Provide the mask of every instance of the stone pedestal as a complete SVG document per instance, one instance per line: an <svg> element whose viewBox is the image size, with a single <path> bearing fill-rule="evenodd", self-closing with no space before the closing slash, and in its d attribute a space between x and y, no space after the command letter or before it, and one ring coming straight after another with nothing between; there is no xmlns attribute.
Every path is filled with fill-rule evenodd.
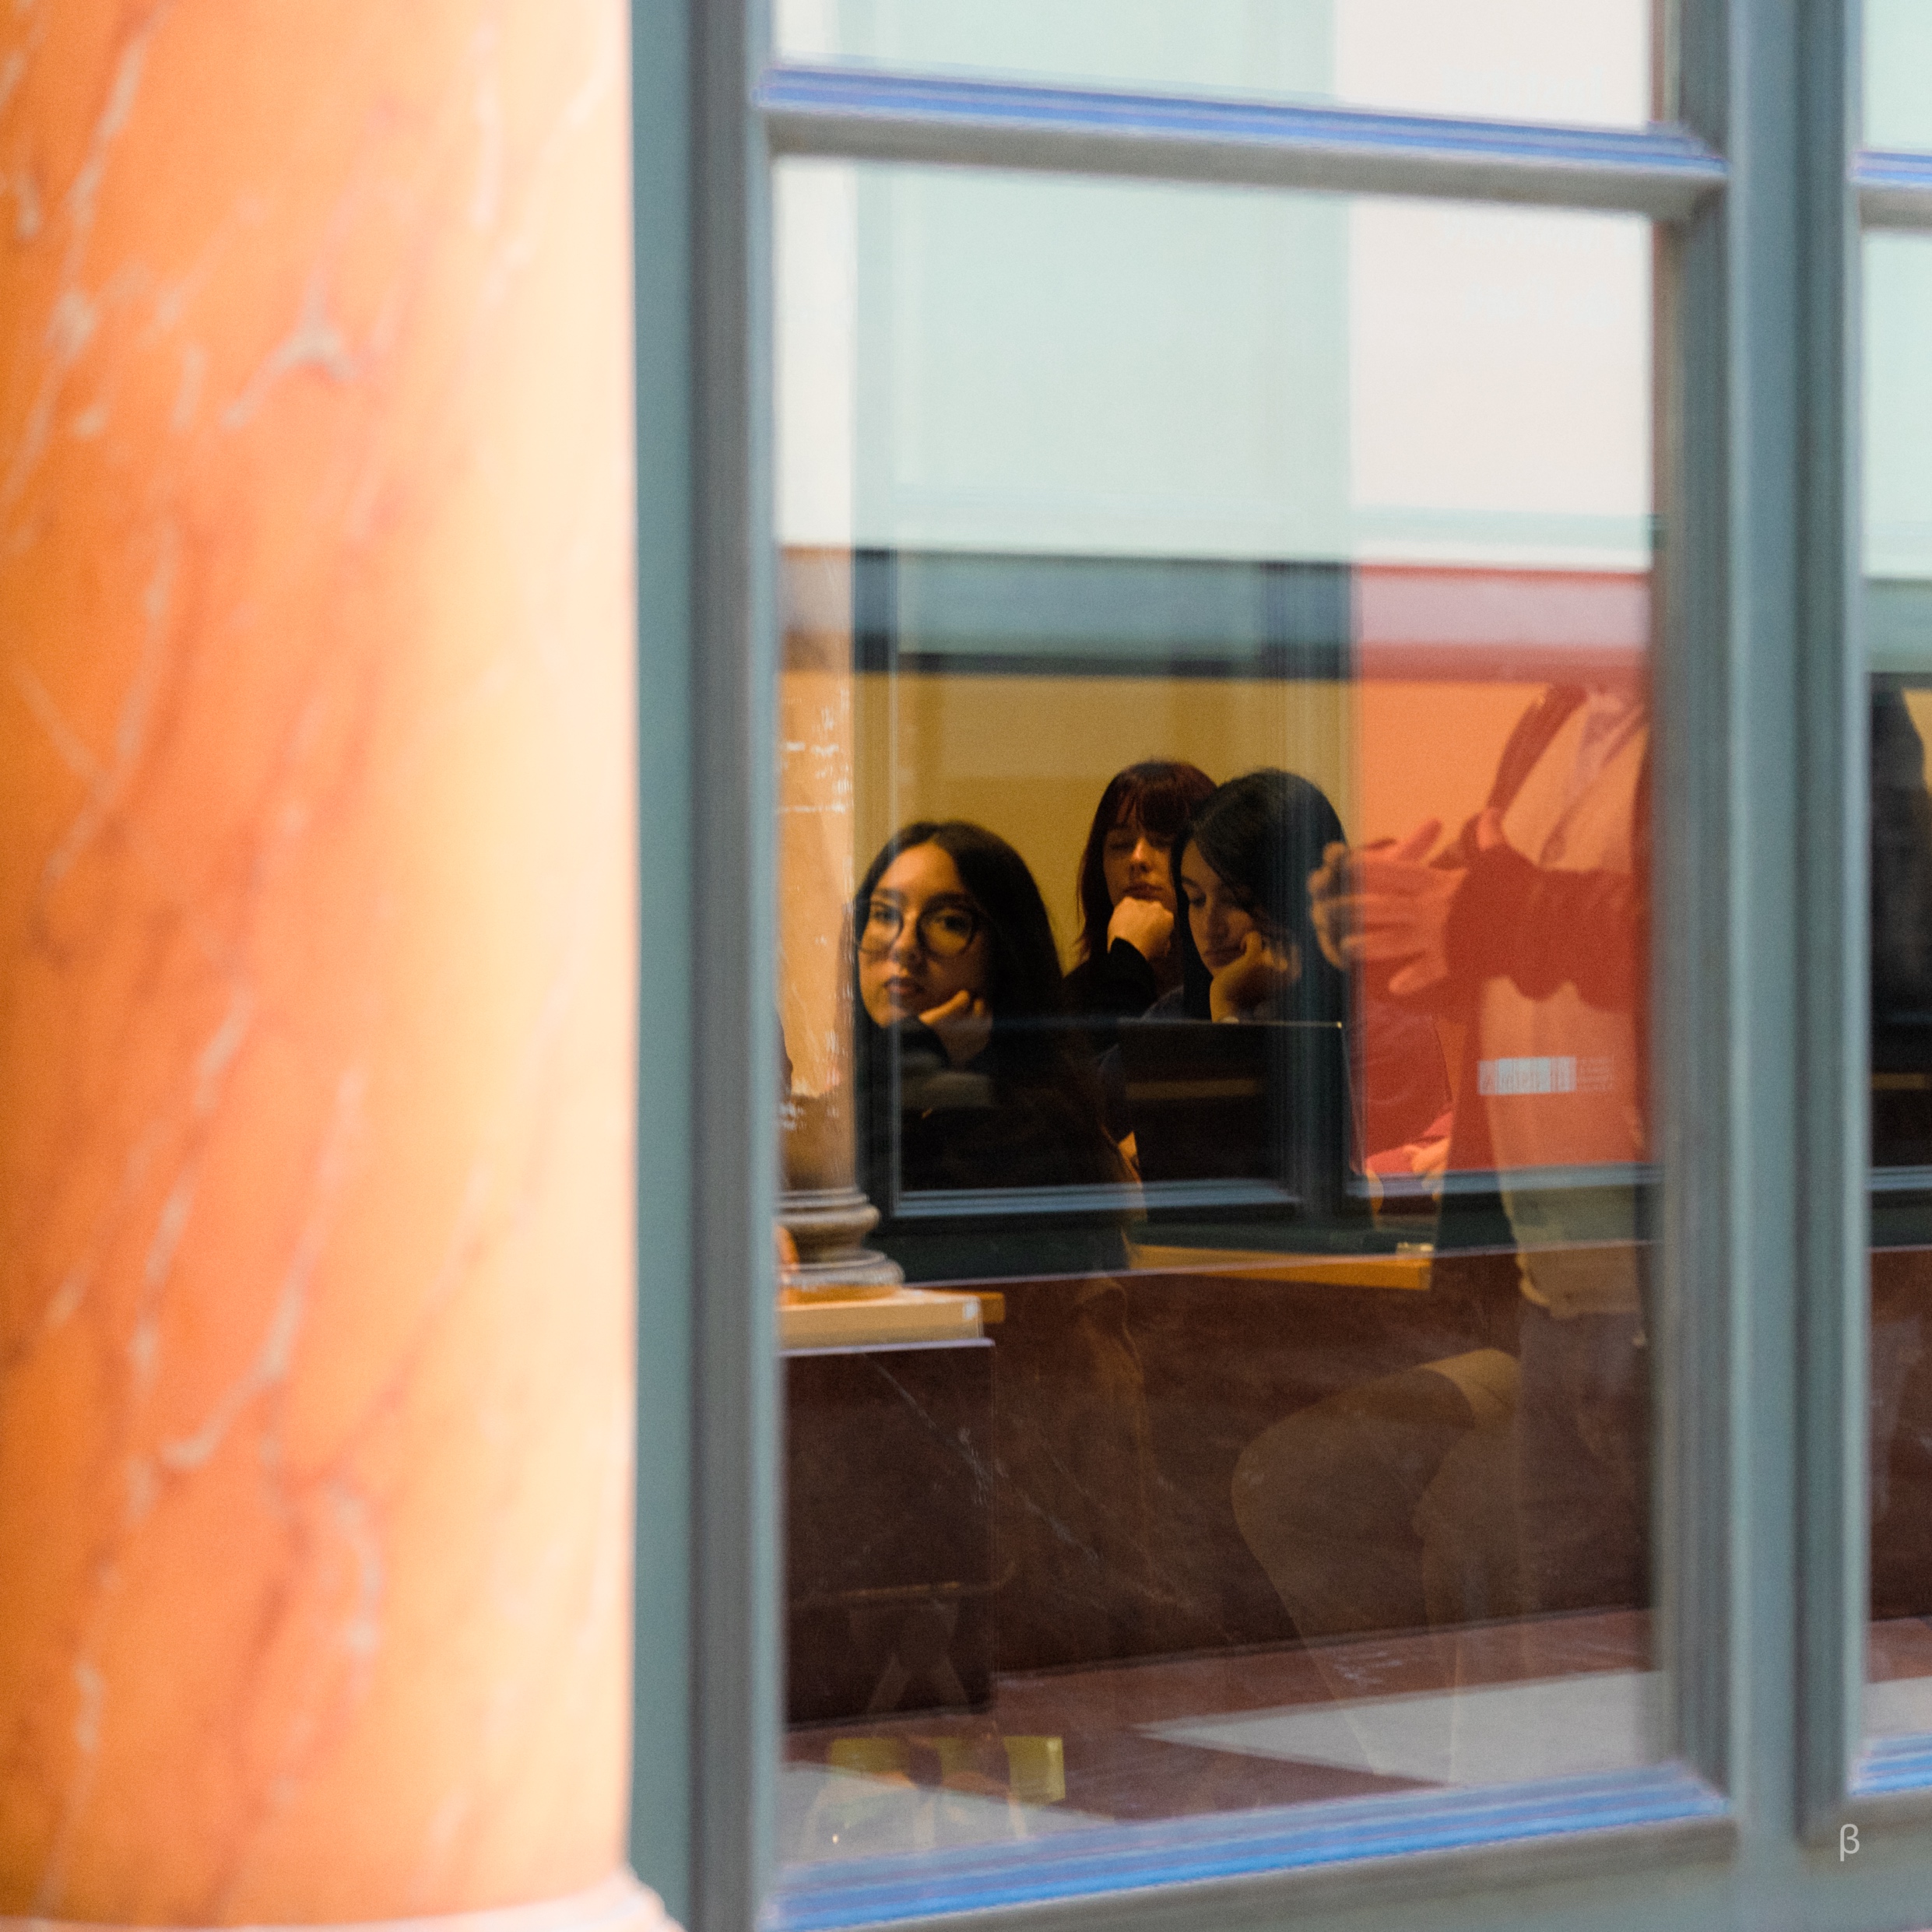
<svg viewBox="0 0 1932 1932"><path fill-rule="evenodd" d="M628 1712L632 936L628 241L624 10L613 0L255 0L142 6L80 0L12 9L1 34L0 205L0 1914L121 1925L419 1920L572 1932L652 1921L656 1905L623 1870Z"/></svg>
<svg viewBox="0 0 1932 1932"><path fill-rule="evenodd" d="M785 1186L780 1203L780 1221L793 1241L796 1257L783 1268L784 1291L793 1296L830 1296L841 1299L890 1294L904 1281L898 1265L863 1245L864 1238L879 1222L879 1212L854 1183L852 1128L845 1104L847 1090L841 1085L827 1095L792 1100L782 1112L782 1165Z"/></svg>

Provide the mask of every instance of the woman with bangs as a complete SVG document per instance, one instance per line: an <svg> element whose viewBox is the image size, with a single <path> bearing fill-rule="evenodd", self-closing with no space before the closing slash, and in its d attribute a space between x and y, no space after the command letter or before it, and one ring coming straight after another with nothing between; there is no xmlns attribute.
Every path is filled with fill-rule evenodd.
<svg viewBox="0 0 1932 1932"><path fill-rule="evenodd" d="M1196 766L1180 761L1149 761L1124 768L1108 783L1096 809L1077 874L1081 926L1076 947L1079 961L1066 978L1066 998L1070 1013L1087 1018L1098 1048L1109 1045L1118 1020L1138 1016L1181 982L1181 957L1175 940L1178 908L1172 851L1193 811L1214 792L1214 782Z"/></svg>

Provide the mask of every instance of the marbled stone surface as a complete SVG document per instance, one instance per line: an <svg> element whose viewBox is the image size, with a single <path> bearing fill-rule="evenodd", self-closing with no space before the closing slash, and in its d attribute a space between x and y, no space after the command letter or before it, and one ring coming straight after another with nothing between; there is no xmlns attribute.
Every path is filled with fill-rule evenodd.
<svg viewBox="0 0 1932 1932"><path fill-rule="evenodd" d="M785 1356L788 1712L793 1722L983 1705L990 1696L994 1647L993 1491L994 1345L985 1340L809 1349Z"/></svg>
<svg viewBox="0 0 1932 1932"><path fill-rule="evenodd" d="M137 1923L381 1919L555 1899L603 1881L618 1864L626 1769L632 922L626 47L615 0L19 0L0 24L0 1912Z"/></svg>
<svg viewBox="0 0 1932 1932"><path fill-rule="evenodd" d="M1932 1617L1932 1249L1875 1249L1871 1255L1869 1383L1871 1472L1871 1611L1874 1620Z"/></svg>
<svg viewBox="0 0 1932 1932"><path fill-rule="evenodd" d="M1532 1773L1538 1758L1579 1750L1646 1762L1658 1754L1634 1723L1607 1735L1577 1735L1576 1706L1638 1718L1657 1689L1648 1613L1611 1611L1307 1645L1292 1643L996 1677L991 1707L980 1712L873 1717L792 1729L785 1744L788 1783L781 1796L781 1859L797 1864L1030 1838L1062 1832L1417 1790L1442 1782L1507 1782ZM1445 1751L1468 1715L1502 1711L1478 1755ZM1046 1747L1062 1774L1044 1791L1023 1772Z"/></svg>
<svg viewBox="0 0 1932 1932"><path fill-rule="evenodd" d="M1430 1294L1166 1271L1000 1283L1006 1319L992 1330L998 1368L996 1535L1002 1586L995 1599L998 1669L1012 1673L1287 1640L1294 1626L1236 1524L1231 1493L1235 1463L1249 1442L1286 1414L1371 1378L1493 1342L1495 1292L1445 1272L1441 1291Z"/></svg>

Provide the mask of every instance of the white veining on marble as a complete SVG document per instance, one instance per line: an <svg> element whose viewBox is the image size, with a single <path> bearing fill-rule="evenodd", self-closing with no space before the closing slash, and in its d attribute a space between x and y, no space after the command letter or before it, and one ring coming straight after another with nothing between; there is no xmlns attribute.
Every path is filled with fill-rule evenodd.
<svg viewBox="0 0 1932 1932"><path fill-rule="evenodd" d="M49 443L53 423L68 377L94 335L100 318L99 304L83 289L81 278L93 233L100 193L118 140L128 125L138 97L150 44L173 10L175 0L159 0L123 47L104 106L93 128L84 159L62 203L68 227L60 288L51 308L46 339L49 356L21 435L0 480L0 508L12 508L37 471ZM37 239L42 226L41 198L30 175L23 177L18 191L21 205L16 237L30 244ZM16 91L26 68L12 83Z"/></svg>
<svg viewBox="0 0 1932 1932"><path fill-rule="evenodd" d="M521 214L495 249L480 282L475 325L477 332L503 303L513 283L533 265L563 153L572 139L581 135L616 92L623 70L623 36L619 16L608 9L596 15L600 30L592 60L539 144L524 183Z"/></svg>
<svg viewBox="0 0 1932 1932"><path fill-rule="evenodd" d="M98 781L101 768L90 750L65 718L40 679L24 661L16 658L9 664L9 675L35 719L71 774L91 783Z"/></svg>
<svg viewBox="0 0 1932 1932"><path fill-rule="evenodd" d="M65 207L72 226L65 258L64 279L71 289L76 283L92 237L101 189L115 143L129 121L140 90L150 44L173 10L174 0L163 0L151 10L123 49L110 86L107 102L93 128L85 157L66 197Z"/></svg>
<svg viewBox="0 0 1932 1932"><path fill-rule="evenodd" d="M240 1415L258 1398L286 1379L308 1303L310 1288L333 1225L342 1194L363 1138L368 1075L367 1067L356 1063L338 1077L332 1112L310 1176L307 1207L293 1252L283 1273L262 1344L239 1379L219 1396L202 1425L189 1436L160 1444L155 1457L163 1469L177 1475L199 1468L213 1455Z"/></svg>
<svg viewBox="0 0 1932 1932"><path fill-rule="evenodd" d="M266 399L286 377L307 369L317 369L335 383L353 383L360 371L340 325L328 314L328 294L323 275L319 272L312 275L304 289L300 310L289 334L271 350L222 416L223 428L233 432L252 423Z"/></svg>
<svg viewBox="0 0 1932 1932"><path fill-rule="evenodd" d="M172 26L206 17L166 0L132 16L104 51L79 163L9 156L16 234L37 237L38 337L0 443L5 567L26 574L72 557L61 491L110 502L74 645L49 634L8 637L10 687L50 750L27 959L90 1029L87 1086L72 1102L40 1244L0 1333L0 1408L16 1375L61 1375L85 1364L102 1416L91 1445L101 1519L68 1619L51 1830L33 1842L36 1909L68 1906L152 1698L124 1695L137 1593L172 1560L170 1540L231 1495L262 1547L239 1549L227 1606L248 1642L233 1685L193 1707L198 1753L235 1789L232 1838L197 1897L204 1916L248 1898L252 1860L391 1674L392 1600L412 1557L393 1517L398 1432L420 1431L450 1345L568 1293L501 1271L540 1268L558 1122L581 1112L585 998L609 1001L609 957L627 887L622 756L612 757L599 634L602 580L624 553L626 478L595 433L555 506L518 502L518 424L494 444L469 427L501 378L507 339L494 325L526 281L541 292L581 136L610 137L623 75L622 10L594 5L571 16L573 69L539 107L493 18L448 51L435 111L371 122L333 182L304 181L294 163L215 186L164 243L129 230L128 199L153 151L135 146L182 77ZM383 973L406 943L333 947L367 983L304 1007L290 922L332 908L345 862L375 865L368 919L379 932L385 898L412 875L370 859L371 826L404 828L419 784L445 785L533 693L543 752L585 727L588 769L574 772L582 827L544 880L546 931L518 1007L505 1011L505 1064L475 1095L425 1211L444 1217L370 1324L369 1356L340 1365L329 1354L360 1319L330 1244L367 1203L372 1148L423 1042L386 1035ZM591 1323L485 1354L473 1416L458 1409L445 1425L490 1450L479 1475L514 1534L465 1545L465 1615L507 1660L494 1684L486 1752L429 1816L422 1885L462 1883L526 1776L520 1745L560 1709L595 1730L598 1656L622 1625L631 1421L621 1375L585 1361L595 1392L577 1414L544 1415ZM380 573L413 565L390 541L456 491L515 609L469 661L377 575L378 616L425 624L420 664L406 633L360 634L369 550ZM552 1521L531 1515L554 1476L509 1452L527 1432L568 1452L581 1480ZM285 489L276 446L299 398L310 497ZM37 85L30 47L0 60L0 118ZM291 210L311 225L267 285L252 277L260 244L285 245ZM232 769L202 718L228 705L250 738ZM469 256L434 265L471 285L457 310L424 265L453 232ZM230 1266L256 1157L280 1166ZM276 1082L287 1098L265 1149L251 1147L250 1118ZM352 65L314 76L318 99L364 84ZM283 547L250 555L252 518Z"/></svg>
<svg viewBox="0 0 1932 1932"><path fill-rule="evenodd" d="M163 525L158 532L157 557L142 598L143 647L119 709L111 758L99 766L76 818L50 853L42 869L42 894L48 894L66 877L78 859L116 813L142 755L159 687L170 669L167 621L179 554L179 534L171 525Z"/></svg>

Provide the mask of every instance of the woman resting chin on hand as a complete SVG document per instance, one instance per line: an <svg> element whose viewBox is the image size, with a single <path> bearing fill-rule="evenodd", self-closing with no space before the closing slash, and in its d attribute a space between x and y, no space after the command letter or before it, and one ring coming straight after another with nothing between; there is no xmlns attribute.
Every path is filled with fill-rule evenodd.
<svg viewBox="0 0 1932 1932"><path fill-rule="evenodd" d="M1214 1021L1236 1020L1262 1014L1275 1005L1280 996L1294 986L1300 977L1300 955L1294 943L1272 940L1256 927L1243 934L1235 956L1211 975L1210 983L1210 1016Z"/></svg>
<svg viewBox="0 0 1932 1932"><path fill-rule="evenodd" d="M1173 910L1157 897L1124 896L1112 910L1108 927L1108 944L1124 940L1157 970L1169 960L1175 922Z"/></svg>
<svg viewBox="0 0 1932 1932"><path fill-rule="evenodd" d="M1340 1017L1340 978L1312 948L1305 955L1296 931L1310 929L1304 878L1293 869L1312 838L1324 833L1334 814L1319 789L1290 775L1263 771L1224 786L1203 810L1179 855L1180 890L1186 907L1189 947L1207 975L1206 1017L1217 1021L1269 1017ZM1305 957L1315 961L1319 983L1301 989ZM1298 996L1298 989L1314 996L1315 1011Z"/></svg>
<svg viewBox="0 0 1932 1932"><path fill-rule="evenodd" d="M1321 789L1296 774L1266 768L1228 782L1198 805L1174 847L1174 874L1179 904L1171 943L1181 984L1150 1009L1149 1018L1340 1022L1347 1017L1347 976L1324 957L1312 921L1307 881L1340 831L1340 821Z"/></svg>
<svg viewBox="0 0 1932 1932"><path fill-rule="evenodd" d="M1175 938L1178 908L1171 853L1193 809L1214 792L1213 782L1196 767L1181 761L1152 760L1117 773L1101 796L1087 834L1077 881L1081 923L1076 943L1077 964L1065 981L1066 1003L1070 1012L1084 1017L1096 1052L1112 1043L1119 1020L1140 1016L1163 995L1179 987L1182 968Z"/></svg>
<svg viewBox="0 0 1932 1932"><path fill-rule="evenodd" d="M1099 1093L1065 1025L1059 961L1049 914L1024 859L996 834L964 821L917 821L894 835L867 871L855 901L854 1077L859 1122L859 1183L888 1207L898 1192L1119 1185L1122 1166L1105 1129ZM1068 1248L1104 1269L1120 1265L1125 1256L1117 1231L1093 1229Z"/></svg>

